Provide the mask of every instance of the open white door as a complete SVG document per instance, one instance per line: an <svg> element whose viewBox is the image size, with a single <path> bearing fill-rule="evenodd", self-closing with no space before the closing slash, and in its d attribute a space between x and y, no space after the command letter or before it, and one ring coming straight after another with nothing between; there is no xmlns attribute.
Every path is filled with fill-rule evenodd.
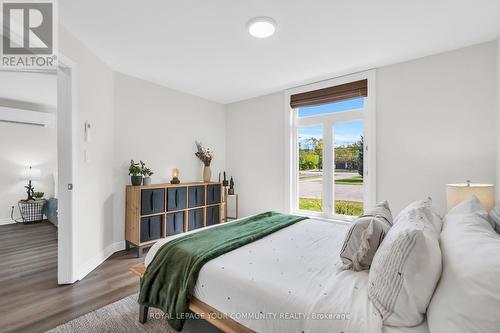
<svg viewBox="0 0 500 333"><path fill-rule="evenodd" d="M57 132L58 160L58 270L58 284L69 284L75 282L74 253L74 238L75 208L74 201L75 203L74 181L76 173L75 135L76 131L76 108L75 83L76 68L71 61L59 57L58 80Z"/></svg>

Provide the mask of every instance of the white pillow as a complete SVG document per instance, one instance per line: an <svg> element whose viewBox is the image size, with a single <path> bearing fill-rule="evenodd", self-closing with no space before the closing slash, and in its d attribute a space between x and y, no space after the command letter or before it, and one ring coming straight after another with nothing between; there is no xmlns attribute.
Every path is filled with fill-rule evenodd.
<svg viewBox="0 0 500 333"><path fill-rule="evenodd" d="M398 216L408 214L408 211L419 209L420 213L424 214L426 218L434 227L438 235L441 231L443 223L443 219L435 210L432 205L432 198L428 197L427 199L421 200L416 201L410 204L398 214Z"/></svg>
<svg viewBox="0 0 500 333"><path fill-rule="evenodd" d="M443 257L443 273L429 307L427 315L428 324L431 332L500 333L500 236L493 229L487 220L487 214L480 204L478 199L474 197L460 204L449 212L446 216L440 241Z"/></svg>
<svg viewBox="0 0 500 333"><path fill-rule="evenodd" d="M393 225L375 254L369 274L368 296L382 316L385 325L396 326L415 326L421 323L441 273L441 253L438 239L441 226L441 219L432 208L432 199L428 199L412 203L397 216Z"/></svg>
<svg viewBox="0 0 500 333"><path fill-rule="evenodd" d="M487 218L488 214L478 199L475 195L471 195L471 196L454 207L449 211L445 217L445 220L452 215L477 214Z"/></svg>
<svg viewBox="0 0 500 333"><path fill-rule="evenodd" d="M493 227L497 233L500 233L500 203L499 201L491 211L490 210L489 216L489 220Z"/></svg>

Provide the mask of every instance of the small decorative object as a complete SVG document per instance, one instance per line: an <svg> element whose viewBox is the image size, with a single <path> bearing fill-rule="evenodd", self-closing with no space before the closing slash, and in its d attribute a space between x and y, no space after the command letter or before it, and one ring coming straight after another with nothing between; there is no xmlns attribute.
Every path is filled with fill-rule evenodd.
<svg viewBox="0 0 500 333"><path fill-rule="evenodd" d="M154 174L150 168L146 167L145 163L142 161L140 161L141 168L143 177L143 185L150 185L151 183L151 176Z"/></svg>
<svg viewBox="0 0 500 333"><path fill-rule="evenodd" d="M180 182L179 177L178 179L179 174L179 170L178 168L174 168L173 170L172 168L172 180L169 182L172 184L179 184Z"/></svg>
<svg viewBox="0 0 500 333"><path fill-rule="evenodd" d="M488 212L494 207L495 203L495 190L494 185L490 184L483 184L473 183L469 180L465 183L451 184L447 184L447 206L449 210L461 202L473 195L477 197L483 206Z"/></svg>
<svg viewBox="0 0 500 333"><path fill-rule="evenodd" d="M32 180L38 180L40 177L40 171L39 169L35 169L30 166L29 167L29 168L24 170L23 173L23 179L28 180L28 184L24 187L27 189L27 201L29 200L33 200L34 190L34 186L32 186Z"/></svg>
<svg viewBox="0 0 500 333"><path fill-rule="evenodd" d="M140 186L142 183L143 176L142 175L142 169L140 163L135 163L133 159L132 161L131 159L129 169L129 174L131 177L131 181L132 185L136 186Z"/></svg>
<svg viewBox="0 0 500 333"><path fill-rule="evenodd" d="M25 187L27 190L27 197L26 201L28 201L33 200L34 192L34 186L32 186L31 181L30 179L29 182Z"/></svg>
<svg viewBox="0 0 500 333"><path fill-rule="evenodd" d="M206 182L210 182L211 178L211 171L210 167L211 161L213 158L213 152L208 148L203 148L202 143L197 141L196 144L197 148L197 152L195 154L203 163L204 164L203 175L203 181Z"/></svg>
<svg viewBox="0 0 500 333"><path fill-rule="evenodd" d="M43 199L44 193L45 192L34 192L33 196L35 200L39 200Z"/></svg>
<svg viewBox="0 0 500 333"><path fill-rule="evenodd" d="M228 186L228 182L226 177L226 173L224 170L223 177L224 175L223 182L223 186L226 187Z"/></svg>
<svg viewBox="0 0 500 333"><path fill-rule="evenodd" d="M227 179L226 177L226 173L224 170L223 174L223 178L222 185L224 189L223 190L222 201L225 202L226 202L228 193L228 189L227 188L229 184ZM220 180L219 181L220 183Z"/></svg>
<svg viewBox="0 0 500 333"><path fill-rule="evenodd" d="M233 177L230 178L229 187L230 187L228 191L229 196L230 195L234 195L234 184Z"/></svg>

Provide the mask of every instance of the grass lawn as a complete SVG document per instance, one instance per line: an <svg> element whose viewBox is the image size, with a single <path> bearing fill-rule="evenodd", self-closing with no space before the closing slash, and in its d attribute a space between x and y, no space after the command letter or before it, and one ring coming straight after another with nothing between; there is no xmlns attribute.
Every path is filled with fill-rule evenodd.
<svg viewBox="0 0 500 333"><path fill-rule="evenodd" d="M348 178L340 179L335 180L335 184L350 185L363 185L363 177L361 176L356 176Z"/></svg>
<svg viewBox="0 0 500 333"><path fill-rule="evenodd" d="M361 202L348 201L340 200L335 200L335 213L338 214L354 216L359 216L363 214L363 203ZM316 198L299 198L299 209L303 210L318 211L322 211L322 199Z"/></svg>

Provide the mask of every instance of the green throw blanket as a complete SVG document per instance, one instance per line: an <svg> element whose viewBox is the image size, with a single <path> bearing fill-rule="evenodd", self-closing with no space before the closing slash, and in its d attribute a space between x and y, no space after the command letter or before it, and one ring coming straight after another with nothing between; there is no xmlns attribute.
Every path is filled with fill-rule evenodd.
<svg viewBox="0 0 500 333"><path fill-rule="evenodd" d="M200 271L204 264L217 257L254 241L307 218L271 212L267 212L227 224L186 235L168 242L159 249L150 265L146 269L140 288L139 303L143 305L162 309L165 312L169 325L180 332L184 324L186 315L189 311L189 306Z"/></svg>

